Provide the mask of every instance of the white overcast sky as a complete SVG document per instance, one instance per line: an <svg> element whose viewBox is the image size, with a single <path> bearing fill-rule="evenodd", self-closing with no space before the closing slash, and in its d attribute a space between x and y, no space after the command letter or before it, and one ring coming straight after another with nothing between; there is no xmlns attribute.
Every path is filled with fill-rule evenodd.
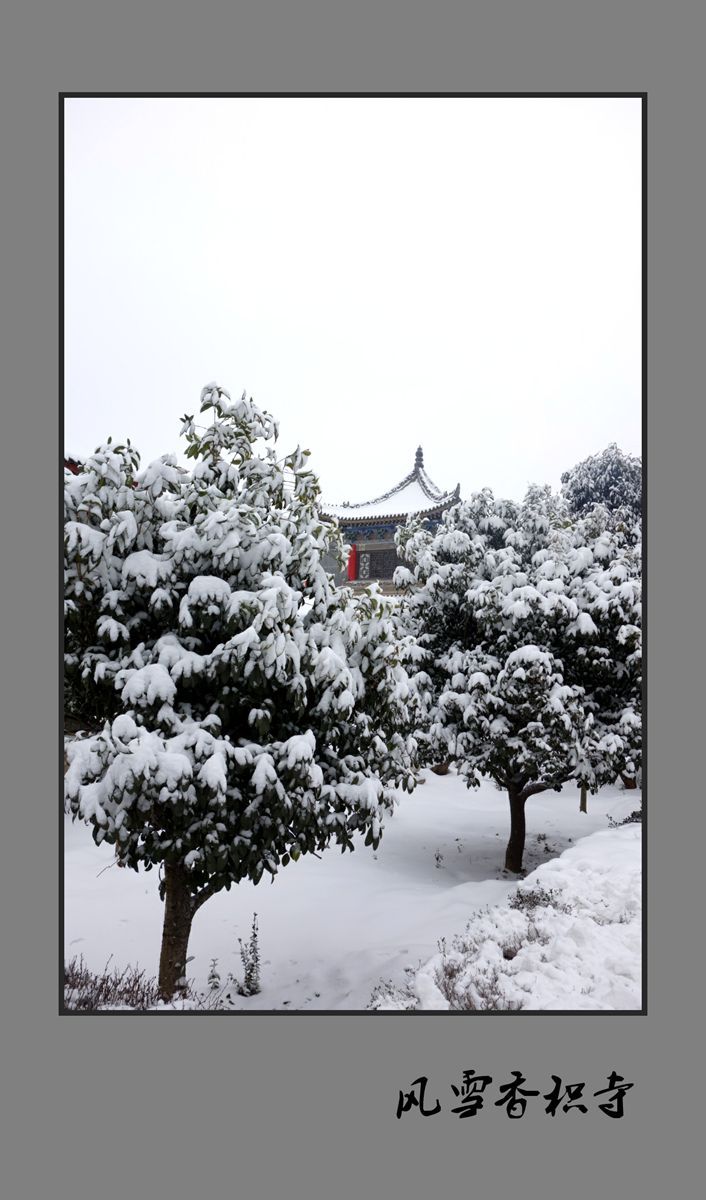
<svg viewBox="0 0 706 1200"><path fill-rule="evenodd" d="M443 490L461 484L462 496L487 485L498 495L520 499L531 481L559 486L561 472L615 440L626 452L641 453L641 115L639 99L302 98L109 99L68 99L65 110L65 448L80 457L108 438L132 438L146 462L162 453L181 450L180 417L197 411L201 387L214 379L236 396L245 391L280 420L282 454L299 444L310 449L327 500L363 501L386 491L411 469L420 442L429 475Z"/></svg>

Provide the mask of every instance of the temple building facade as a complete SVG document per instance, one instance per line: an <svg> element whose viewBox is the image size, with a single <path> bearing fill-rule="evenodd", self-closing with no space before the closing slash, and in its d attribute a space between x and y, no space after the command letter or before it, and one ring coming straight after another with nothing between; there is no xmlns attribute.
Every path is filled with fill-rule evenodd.
<svg viewBox="0 0 706 1200"><path fill-rule="evenodd" d="M424 518L432 529L438 525L445 509L456 503L460 497L460 484L453 491L443 492L431 481L424 468L423 453L421 446L417 449L413 469L400 483L378 498L360 503L322 504L322 515L337 520L345 541L350 547L346 571L337 577L337 582L345 582L364 587L370 582L379 581L384 590L390 590L394 570L401 562L397 556L394 540L396 529L413 516Z"/></svg>

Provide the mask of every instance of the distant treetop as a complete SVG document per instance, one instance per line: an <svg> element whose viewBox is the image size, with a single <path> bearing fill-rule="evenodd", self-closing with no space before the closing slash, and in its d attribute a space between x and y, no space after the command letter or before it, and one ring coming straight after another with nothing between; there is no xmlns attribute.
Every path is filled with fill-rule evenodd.
<svg viewBox="0 0 706 1200"><path fill-rule="evenodd" d="M561 476L562 492L571 511L577 515L584 515L597 503L610 510L627 509L639 519L642 509L642 457L629 455L620 450L616 443L611 443L603 452L588 457Z"/></svg>

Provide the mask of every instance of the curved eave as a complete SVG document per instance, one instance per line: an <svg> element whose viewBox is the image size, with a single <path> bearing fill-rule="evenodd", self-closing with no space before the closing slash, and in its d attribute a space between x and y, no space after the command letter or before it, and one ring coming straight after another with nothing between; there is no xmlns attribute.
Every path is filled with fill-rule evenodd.
<svg viewBox="0 0 706 1200"><path fill-rule="evenodd" d="M444 511L455 503L457 499L452 496L447 502L426 510L385 514L381 516L367 516L363 515L345 516L341 514L335 515L322 510L322 515L325 519L337 521L339 525L348 527L363 526L379 526L404 523L411 518L420 519L430 519L442 516Z"/></svg>
<svg viewBox="0 0 706 1200"><path fill-rule="evenodd" d="M347 506L354 511L366 508L374 508L378 505L390 500L395 496L416 483L423 494L432 504L434 508L445 505L451 502L452 494L440 492L420 469L415 469L391 490L372 500ZM411 512L416 510L407 510Z"/></svg>
<svg viewBox="0 0 706 1200"><path fill-rule="evenodd" d="M424 467L422 447L420 445L416 452L414 466L411 472L392 488L374 499L360 503L337 504L332 506L336 511L325 513L330 517L350 523L358 521L375 522L382 520L400 520L412 516L426 516L438 510L443 510L459 500L460 496L460 484L451 492L443 492L431 480ZM392 502L398 497L405 507L398 512L381 513L374 510L387 503ZM413 500L409 494L405 499L404 492L415 489L417 493Z"/></svg>

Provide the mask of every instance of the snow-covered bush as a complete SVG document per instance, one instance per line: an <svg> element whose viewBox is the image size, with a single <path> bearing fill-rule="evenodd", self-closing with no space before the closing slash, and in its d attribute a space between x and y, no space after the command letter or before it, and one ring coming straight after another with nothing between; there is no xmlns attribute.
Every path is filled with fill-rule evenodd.
<svg viewBox="0 0 706 1200"><path fill-rule="evenodd" d="M243 979L235 983L236 991L241 995L248 997L258 994L261 990L259 936L257 920L257 914L254 913L250 937L246 944L239 938L241 960L243 967Z"/></svg>
<svg viewBox="0 0 706 1200"><path fill-rule="evenodd" d="M641 726L641 586L640 547L632 531L611 521L606 509L594 508L588 517L571 523L564 503L547 488L532 487L521 505L495 500L488 489L449 509L436 532L414 523L398 531L399 552L410 566L397 568L397 585L408 588L404 613L426 656L420 664L430 682L432 711L428 745L436 761L452 760L471 787L487 775L509 793L511 829L505 867L514 872L521 871L525 833L524 803L533 794L560 787L572 778L592 791L622 774L634 778L640 766Z"/></svg>
<svg viewBox="0 0 706 1200"><path fill-rule="evenodd" d="M506 903L474 912L463 933L439 945L439 954L409 972L401 985L385 981L374 990L369 1007L379 1010L391 1009L494 1010L512 1011L560 1009L637 1009L641 1003L641 829L635 824L594 833L526 877Z"/></svg>
<svg viewBox="0 0 706 1200"><path fill-rule="evenodd" d="M185 472L167 455L143 468L133 447L104 445L65 481L66 692L68 702L99 732L69 744L65 796L72 811L92 824L95 841L114 844L118 861L135 869L159 867L165 914L159 981L161 996L170 998L183 979L193 916L210 896L246 877L257 883L303 853L321 850L333 841L352 850L356 833L376 847L396 784L412 788L415 747L407 705L412 695L391 613L383 597L372 592L356 600L349 590L337 590L321 564L324 551L340 552L340 535L318 513L318 484L299 448L279 462L275 454L276 422L244 397L235 402L216 384L203 389L201 411L212 418L205 430L187 416L183 426L194 471Z"/></svg>
<svg viewBox="0 0 706 1200"><path fill-rule="evenodd" d="M145 1012L159 1003L159 991L156 978L148 977L143 969L129 965L121 970L116 966L110 967L110 959L100 974L89 969L82 956L74 957L64 965L64 1006L67 1010L84 1012L105 1009L128 1009Z"/></svg>

